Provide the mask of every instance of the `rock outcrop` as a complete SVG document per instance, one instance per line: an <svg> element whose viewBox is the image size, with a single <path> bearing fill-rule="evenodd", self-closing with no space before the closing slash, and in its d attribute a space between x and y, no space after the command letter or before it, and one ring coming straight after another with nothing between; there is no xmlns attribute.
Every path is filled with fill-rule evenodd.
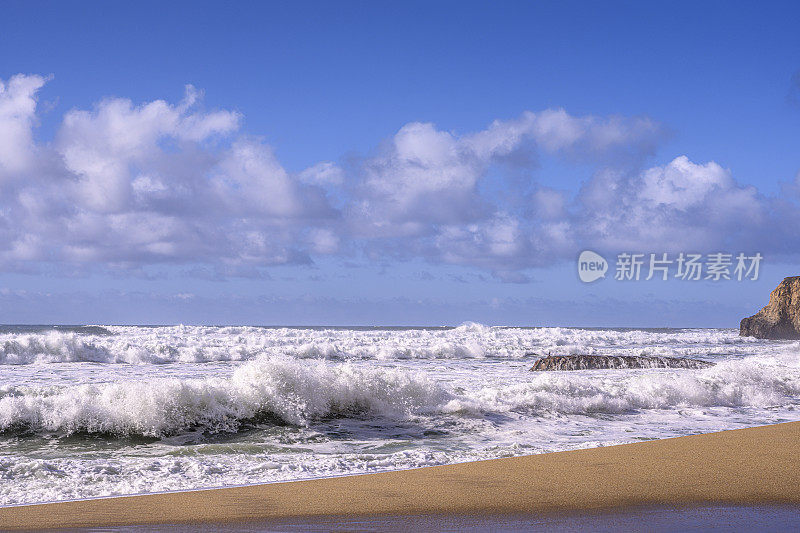
<svg viewBox="0 0 800 533"><path fill-rule="evenodd" d="M740 326L740 336L751 336L764 339L800 339L800 276L786 277L771 293L769 303L756 314L741 321Z"/></svg>
<svg viewBox="0 0 800 533"><path fill-rule="evenodd" d="M530 371L578 370L593 369L624 369L647 368L680 368L697 369L711 367L714 363L696 359L665 357L633 356L574 355L564 356L547 356L536 361Z"/></svg>

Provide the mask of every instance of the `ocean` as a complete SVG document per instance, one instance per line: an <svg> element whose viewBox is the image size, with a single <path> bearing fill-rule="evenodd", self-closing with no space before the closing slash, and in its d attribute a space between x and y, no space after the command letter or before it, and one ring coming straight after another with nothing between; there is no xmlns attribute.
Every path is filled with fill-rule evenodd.
<svg viewBox="0 0 800 533"><path fill-rule="evenodd" d="M356 327L54 326L0 326L0 505L240 485L383 471L609 445L800 420L800 342L744 339L734 329L507 328L468 323L455 328ZM625 369L560 372L529 372L534 360L545 354L643 355L693 357L717 363L706 369Z"/></svg>

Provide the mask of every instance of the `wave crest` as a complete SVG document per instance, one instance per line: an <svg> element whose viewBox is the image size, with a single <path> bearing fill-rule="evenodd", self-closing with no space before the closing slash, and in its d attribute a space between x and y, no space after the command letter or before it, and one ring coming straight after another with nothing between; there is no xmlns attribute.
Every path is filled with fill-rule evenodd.
<svg viewBox="0 0 800 533"><path fill-rule="evenodd" d="M669 371L599 377L583 374L535 373L528 382L496 387L484 387L462 398L453 398L444 408L451 412L462 411L484 413L517 413L529 415L569 415L622 414L642 410L694 408L731 408L746 407L767 408L795 403L800 395L800 371L795 364L788 366L776 366L749 359L722 363L714 367L695 371Z"/></svg>
<svg viewBox="0 0 800 533"><path fill-rule="evenodd" d="M195 326L146 327L108 326L99 334L76 331L17 332L0 334L0 365L85 362L139 364L194 363L239 361L250 361L265 356L282 356L336 360L485 359L518 359L531 356L583 354L596 355L691 357L707 357L769 353L776 344L742 337L734 330L671 330L667 331L574 329L568 328L503 328L467 323L451 329L363 330L308 328L209 327Z"/></svg>
<svg viewBox="0 0 800 533"><path fill-rule="evenodd" d="M246 422L273 417L286 424L305 425L314 419L366 413L392 417L403 417L437 408L448 396L436 383L423 376L400 370L356 368L348 364L331 365L321 362L312 364L279 358L252 361L237 369L230 379L179 380L173 379L45 388L23 387L0 387L0 431L22 430L71 434L78 432L159 437L195 430L214 432L236 431Z"/></svg>

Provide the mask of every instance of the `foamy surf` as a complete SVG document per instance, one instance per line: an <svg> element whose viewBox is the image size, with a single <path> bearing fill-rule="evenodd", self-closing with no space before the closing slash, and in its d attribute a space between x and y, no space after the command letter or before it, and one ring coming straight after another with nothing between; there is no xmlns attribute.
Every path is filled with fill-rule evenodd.
<svg viewBox="0 0 800 533"><path fill-rule="evenodd" d="M152 364L248 361L266 355L283 355L296 358L342 360L366 360L522 358L532 352L541 355L567 355L572 354L677 356L744 355L770 344L747 337L739 337L735 330L612 330L569 328L504 328L468 324L455 328L407 328L391 329L216 327L192 326L152 327L91 326L68 331L47 329L37 332L6 327L0 334L0 365L20 365L42 363L90 362L118 364Z"/></svg>
<svg viewBox="0 0 800 533"><path fill-rule="evenodd" d="M400 370L376 368L358 368L348 364L307 363L283 358L255 360L238 368L230 378L188 379L170 379L47 387L27 386L0 386L0 431L29 431L65 434L92 433L125 436L161 437L189 431L236 432L243 424L252 425L264 420L297 425L307 425L315 419L327 417L368 416L401 417L433 410L449 397L435 382L422 375Z"/></svg>
<svg viewBox="0 0 800 533"><path fill-rule="evenodd" d="M800 403L800 344L739 338L734 330L613 330L561 328L499 328L468 324L457 328L393 328L121 327L0 329L0 495L0 504L7 504L230 485L378 471L620 443L794 420ZM537 356L546 352L699 357L716 363L709 369L654 368L533 373L528 370Z"/></svg>

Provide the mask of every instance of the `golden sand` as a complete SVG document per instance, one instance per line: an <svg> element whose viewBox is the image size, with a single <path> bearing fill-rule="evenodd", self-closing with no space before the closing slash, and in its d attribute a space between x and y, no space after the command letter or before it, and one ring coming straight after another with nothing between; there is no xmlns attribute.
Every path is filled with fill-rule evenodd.
<svg viewBox="0 0 800 533"><path fill-rule="evenodd" d="M484 461L393 472L222 489L122 497L0 508L0 527L26 529L65 527L94 527L141 524L246 521L307 517L382 515L526 513L537 514L587 510L607 510L644 505L737 504L800 504L800 421L791 423L608 447Z"/></svg>

